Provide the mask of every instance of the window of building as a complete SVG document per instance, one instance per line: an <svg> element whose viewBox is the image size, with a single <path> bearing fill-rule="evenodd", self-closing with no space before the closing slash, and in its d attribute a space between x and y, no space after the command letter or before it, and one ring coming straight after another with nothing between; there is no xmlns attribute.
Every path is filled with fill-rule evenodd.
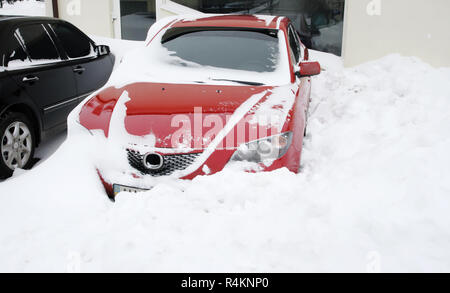
<svg viewBox="0 0 450 293"><path fill-rule="evenodd" d="M128 40L145 40L149 29L156 21L156 5L155 0L120 0L121 26L122 38Z"/></svg>
<svg viewBox="0 0 450 293"><path fill-rule="evenodd" d="M61 43L69 58L78 58L87 57L92 54L92 45L90 40L83 34L77 30L67 25L63 24L51 24L51 26Z"/></svg>
<svg viewBox="0 0 450 293"><path fill-rule="evenodd" d="M286 16L290 18L295 28L300 35L303 43L309 48L332 53L337 55L341 55L345 0L249 0L245 1L239 0L172 0L172 1L206 13L229 13L260 14L277 15Z"/></svg>

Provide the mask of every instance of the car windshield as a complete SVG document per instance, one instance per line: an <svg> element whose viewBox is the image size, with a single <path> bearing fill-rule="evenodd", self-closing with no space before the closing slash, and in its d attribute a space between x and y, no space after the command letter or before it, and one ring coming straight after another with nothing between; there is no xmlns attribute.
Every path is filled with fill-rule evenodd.
<svg viewBox="0 0 450 293"><path fill-rule="evenodd" d="M274 72L277 68L279 61L279 44L278 35L276 30L240 30L214 29L202 30L193 28L187 29L173 28L166 32L161 41L162 45L169 51L171 56L182 59L179 65L189 67L190 65L199 66L197 65L228 69L258 72Z"/></svg>

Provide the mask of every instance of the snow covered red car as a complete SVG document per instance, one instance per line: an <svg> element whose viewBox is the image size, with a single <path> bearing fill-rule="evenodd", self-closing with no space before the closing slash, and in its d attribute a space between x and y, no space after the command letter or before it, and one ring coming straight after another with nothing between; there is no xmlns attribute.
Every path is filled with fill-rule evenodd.
<svg viewBox="0 0 450 293"><path fill-rule="evenodd" d="M78 125L89 132L90 149L95 153L95 167L110 198L122 191L135 192L152 188L159 182L168 178L192 179L197 176L212 174L223 170L225 166L234 164L248 171L269 171L285 167L294 173L299 171L303 139L306 127L308 105L310 101L311 77L320 73L320 63L308 61L308 53L288 18L273 16L229 15L206 15L198 17L176 17L155 24L150 30L146 46L125 57L106 86L87 100L76 112Z"/></svg>

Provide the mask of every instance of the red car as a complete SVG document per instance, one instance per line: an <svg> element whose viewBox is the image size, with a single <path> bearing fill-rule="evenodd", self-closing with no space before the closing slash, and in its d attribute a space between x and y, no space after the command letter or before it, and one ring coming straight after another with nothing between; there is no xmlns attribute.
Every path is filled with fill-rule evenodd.
<svg viewBox="0 0 450 293"><path fill-rule="evenodd" d="M235 166L251 172L269 171L285 167L294 173L299 171L303 139L306 127L307 111L310 102L311 76L320 74L320 63L308 61L308 53L288 18L282 17L242 15L215 16L207 15L198 18L188 17L179 17L163 25L157 23L150 29L157 32L147 42L146 47L125 58L106 87L91 97L80 109L78 122L95 138L96 148L102 151L95 166L108 195L112 198L121 191L136 192L150 189L159 182L168 178L192 179L197 176L212 174L223 170L225 166Z"/></svg>

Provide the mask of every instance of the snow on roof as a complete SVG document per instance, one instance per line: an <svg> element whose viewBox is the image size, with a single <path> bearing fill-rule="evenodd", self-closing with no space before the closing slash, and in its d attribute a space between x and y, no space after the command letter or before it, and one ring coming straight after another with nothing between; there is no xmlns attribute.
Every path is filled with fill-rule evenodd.
<svg viewBox="0 0 450 293"><path fill-rule="evenodd" d="M236 27L261 28L278 29L280 22L285 18L280 16L258 15L247 15L223 14L219 15L215 14L200 14L198 15L181 15L178 17L178 21L173 24L172 27L206 26L223 27Z"/></svg>

